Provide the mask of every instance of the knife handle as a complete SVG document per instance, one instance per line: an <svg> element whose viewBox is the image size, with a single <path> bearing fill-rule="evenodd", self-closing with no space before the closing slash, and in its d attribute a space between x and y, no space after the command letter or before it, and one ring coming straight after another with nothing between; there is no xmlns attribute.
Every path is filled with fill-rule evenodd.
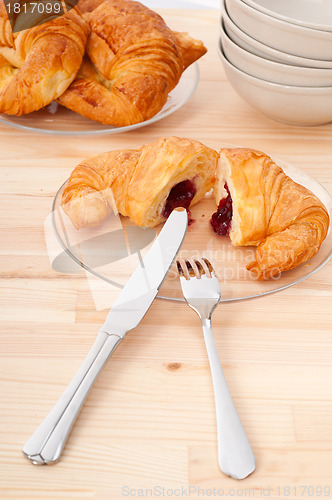
<svg viewBox="0 0 332 500"><path fill-rule="evenodd" d="M58 461L60 457L66 441L69 435L70 431L87 396L98 375L115 348L123 338L115 334L108 334L104 331L100 331L86 358L67 388L54 407L39 427L26 443L22 451L31 462L38 465L45 465L54 463Z"/></svg>

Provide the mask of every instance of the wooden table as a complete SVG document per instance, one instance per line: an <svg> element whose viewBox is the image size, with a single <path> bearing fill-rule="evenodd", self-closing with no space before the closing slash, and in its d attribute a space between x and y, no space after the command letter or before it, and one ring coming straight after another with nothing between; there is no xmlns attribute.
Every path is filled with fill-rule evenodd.
<svg viewBox="0 0 332 500"><path fill-rule="evenodd" d="M327 488L332 486L332 266L331 261L319 272L295 287L260 299L227 304L217 309L214 316L215 337L231 392L257 459L257 470L252 476L240 483L225 476L218 470L214 402L208 362L200 326L194 313L183 305L156 300L136 331L129 334L101 375L86 402L69 439L61 462L52 467L35 467L21 453L22 446L49 411L79 367L107 314L106 310L96 311L85 275L63 275L52 270L45 245L43 223L49 213L54 193L76 164L85 157L112 149L140 145L161 136L175 134L200 140L215 149L223 142L244 145L275 154L308 172L332 192L332 124L315 128L293 127L274 122L255 111L235 93L226 79L216 51L219 12L215 11L163 11L169 25L203 39L210 52L200 61L201 79L196 93L182 109L157 124L126 134L93 138L35 135L1 125L1 321L0 497L6 499L103 499L137 498L141 487L146 497L155 486L154 496L193 498L231 496L242 497L296 498L327 494Z"/></svg>

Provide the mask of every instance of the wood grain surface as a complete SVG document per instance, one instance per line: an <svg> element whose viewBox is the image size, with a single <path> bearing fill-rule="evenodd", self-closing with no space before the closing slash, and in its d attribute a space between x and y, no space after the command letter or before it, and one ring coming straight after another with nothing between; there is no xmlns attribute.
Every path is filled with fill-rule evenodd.
<svg viewBox="0 0 332 500"><path fill-rule="evenodd" d="M197 317L184 305L156 300L138 328L128 335L102 373L84 406L68 441L62 460L55 466L35 467L21 453L22 446L50 410L80 365L106 316L107 310L96 310L85 274L58 274L50 265L44 238L44 220L49 214L54 194L76 164L85 157L112 149L137 146L162 136L174 134L199 140L214 148L225 142L259 149L276 155L309 173L332 193L332 124L315 128L292 127L272 121L255 111L234 92L227 80L217 54L218 12L164 10L163 14L169 25L204 40L210 52L200 61L201 79L196 93L178 112L153 125L125 134L94 137L71 137L39 135L21 131L0 124L1 219L0 272L1 347L0 374L0 499L79 499L118 500L122 498L200 498L231 496L238 498L304 498L332 496L332 266L331 261L318 273L294 287L268 297L222 305L214 314L215 339L230 389L257 459L257 470L242 483L224 476L217 467L216 426L212 385L202 333Z"/></svg>

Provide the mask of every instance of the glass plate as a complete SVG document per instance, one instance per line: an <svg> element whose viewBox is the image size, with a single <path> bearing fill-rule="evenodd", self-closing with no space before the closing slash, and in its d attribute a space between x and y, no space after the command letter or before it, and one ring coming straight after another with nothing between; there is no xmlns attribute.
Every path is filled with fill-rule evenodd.
<svg viewBox="0 0 332 500"><path fill-rule="evenodd" d="M80 272L84 267L88 278L92 276L99 278L91 281L93 287L102 280L118 291L123 287L151 245L161 228L141 228L135 225L126 217L111 215L99 228L86 228L76 231L60 206L64 184L57 193L54 199L52 212L50 216L53 239L55 233L58 249L50 252L54 269L64 272ZM182 246L179 252L179 257L183 258L205 256L212 262L220 282L222 293L221 301L226 302L258 297L285 289L311 276L327 263L332 254L332 238L331 221L328 234L317 255L309 261L272 279L262 282L257 280L254 275L246 270L246 264L253 260L256 247L233 247L228 237L216 235L210 226L209 220L216 207L210 192L204 199L192 208L191 213L195 222L189 226ZM273 158L293 180L305 186L318 196L329 211L330 218L332 218L332 197L317 181L299 169ZM175 265L174 263L157 297L169 300L184 301Z"/></svg>
<svg viewBox="0 0 332 500"><path fill-rule="evenodd" d="M38 111L25 115L19 117L5 114L0 115L0 122L4 123L11 126L33 132L44 133L58 135L86 135L117 134L137 129L149 125L162 119L175 112L187 102L196 90L199 80L199 68L197 63L193 63L183 74L178 84L173 91L169 94L167 102L159 113L152 118L143 122L128 126L122 127L117 127L106 125L93 121L63 107L54 102L48 106Z"/></svg>

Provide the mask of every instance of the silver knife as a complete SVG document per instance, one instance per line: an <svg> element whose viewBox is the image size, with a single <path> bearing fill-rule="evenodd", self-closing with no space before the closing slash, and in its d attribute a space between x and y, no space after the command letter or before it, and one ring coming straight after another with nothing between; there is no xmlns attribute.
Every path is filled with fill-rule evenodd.
<svg viewBox="0 0 332 500"><path fill-rule="evenodd" d="M136 327L142 319L156 296L181 245L187 229L188 218L186 210L181 207L173 211L147 254L139 266L132 275L119 295L108 315L104 324L100 330L96 340L80 368L65 391L49 414L26 443L22 451L30 461L36 465L52 464L59 460L70 431L89 391L109 357L128 331Z"/></svg>

